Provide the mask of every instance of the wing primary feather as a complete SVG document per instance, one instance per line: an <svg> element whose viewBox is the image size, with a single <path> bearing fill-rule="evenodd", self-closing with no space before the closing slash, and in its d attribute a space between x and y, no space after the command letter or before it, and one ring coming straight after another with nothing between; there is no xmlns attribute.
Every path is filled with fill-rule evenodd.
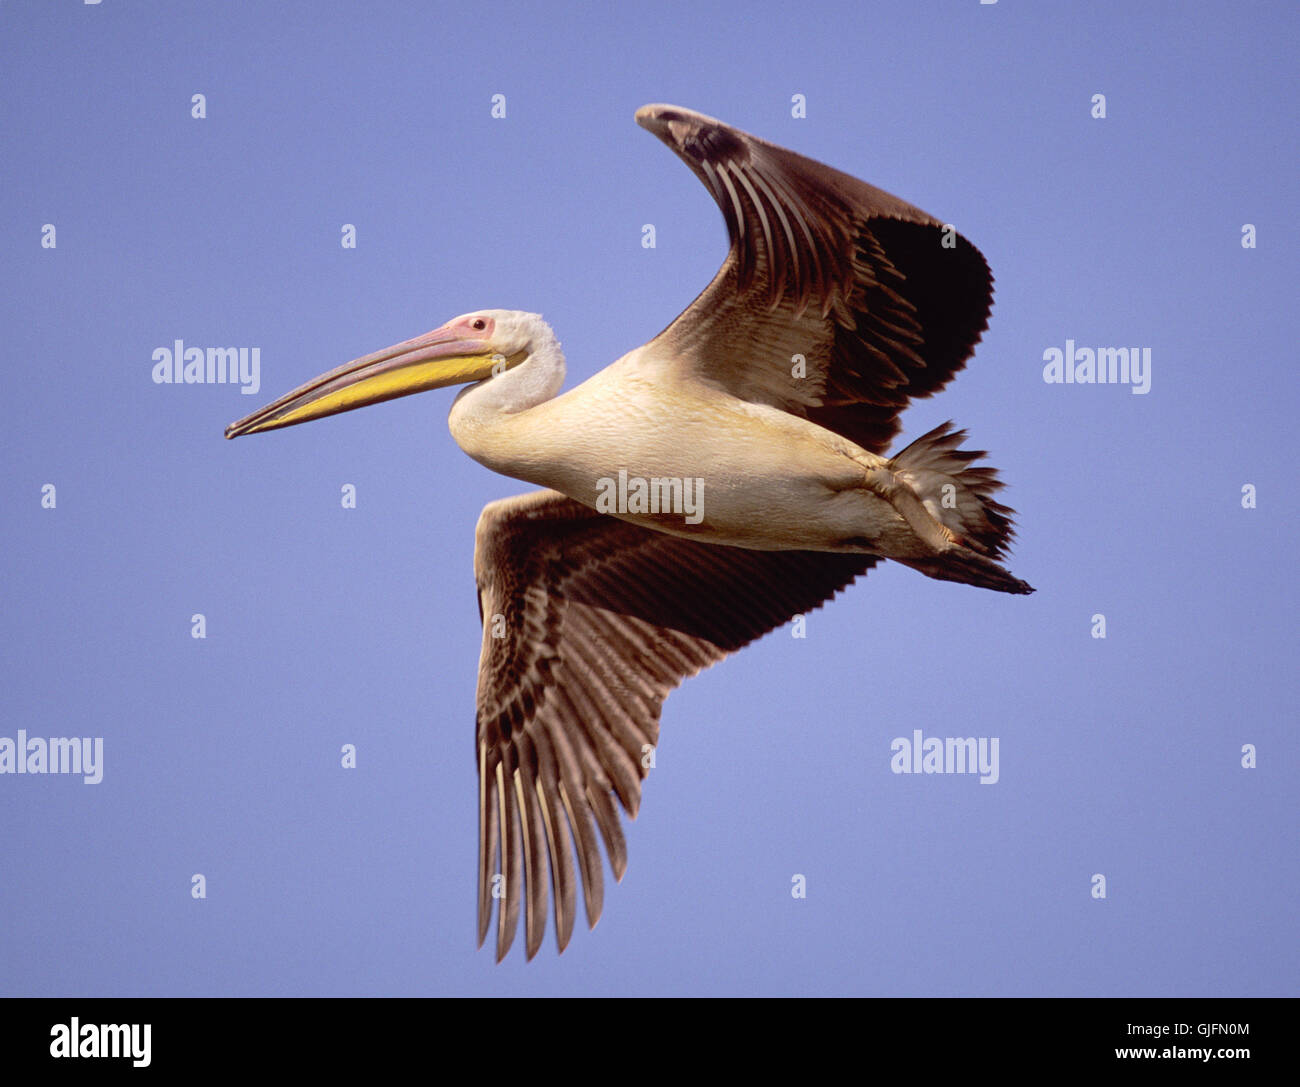
<svg viewBox="0 0 1300 1087"><path fill-rule="evenodd" d="M748 166L742 166L740 172L742 179L748 177L762 192L779 220L787 242L787 254L791 264L795 283L799 283L800 269L795 235L781 202L763 178L761 174ZM780 303L780 295L784 292L786 280L784 262L780 268L781 278L779 287L774 293L772 304L773 308Z"/></svg>
<svg viewBox="0 0 1300 1087"><path fill-rule="evenodd" d="M601 866L599 850L589 808L581 801L576 807L571 798L566 783L561 780L560 787L561 799L574 832L574 838L581 868L585 909L589 928L594 928L600 918L603 907L603 870Z"/></svg>
<svg viewBox="0 0 1300 1087"><path fill-rule="evenodd" d="M772 230L765 210L757 192L746 176L744 169L734 169L724 164L722 168L726 173L735 177L746 190L755 209L764 237L768 276L773 297L779 298L784 291L784 278L783 269L776 250Z"/></svg>
<svg viewBox="0 0 1300 1087"><path fill-rule="evenodd" d="M586 666L598 675L608 690L617 690L621 700L605 715L605 722L618 744L631 761L633 773L643 753L643 746L649 739L635 727L636 714L643 716L655 713L655 699L653 694L643 692L622 681L607 656L596 654L586 660ZM607 621L592 623L595 633L604 633L613 641L614 631L607 629L612 625ZM618 766L626 767L620 758ZM635 659L629 656L622 659Z"/></svg>
<svg viewBox="0 0 1300 1087"><path fill-rule="evenodd" d="M514 785L522 832L524 864L524 889L526 958L530 961L536 954L543 940L547 915L547 884L541 818L531 760L524 757L514 772Z"/></svg>
<svg viewBox="0 0 1300 1087"><path fill-rule="evenodd" d="M726 169L719 168L715 171L725 188L734 209L738 226L736 237L739 280L739 286L742 291L748 289L752 282L755 269L753 248L748 235L743 205Z"/></svg>
<svg viewBox="0 0 1300 1087"><path fill-rule="evenodd" d="M478 916L478 947L482 946L491 922L492 912L491 886L493 877L496 873L497 854L498 813L495 792L496 776L488 771L488 750L486 741L479 741L479 843Z"/></svg>
<svg viewBox="0 0 1300 1087"><path fill-rule="evenodd" d="M604 840L611 867L617 881L621 881L626 871L627 863L626 844L616 809L608 791L589 785L586 790L588 801Z"/></svg>
<svg viewBox="0 0 1300 1087"><path fill-rule="evenodd" d="M574 885L573 863L568 827L558 790L558 774L555 756L549 739L544 730L540 730L534 741L538 757L538 771L535 784L546 836L555 905L556 935L559 949L562 953L571 938L575 909L576 895Z"/></svg>
<svg viewBox="0 0 1300 1087"><path fill-rule="evenodd" d="M520 908L520 854L519 829L516 823L512 789L507 786L504 778L505 770L503 762L498 762L496 768L496 789L498 797L502 844L502 871L503 897L498 900L497 962L502 961L512 945L516 933Z"/></svg>
<svg viewBox="0 0 1300 1087"><path fill-rule="evenodd" d="M625 807L634 811L639 801L639 776L636 764L628 753L606 727L611 716L620 712L618 706L600 682L600 678L584 654L577 652L575 648L566 661L566 669L572 677L573 693L578 699L587 703L578 719L589 742L588 746L613 785Z"/></svg>
<svg viewBox="0 0 1300 1087"><path fill-rule="evenodd" d="M733 196L731 201L724 201L723 196L727 192L713 164L707 160L701 160L701 167L706 175L708 186L723 214L730 239L740 247L740 251L743 252L743 223L738 217L738 209Z"/></svg>
<svg viewBox="0 0 1300 1087"><path fill-rule="evenodd" d="M806 219L804 202L794 194L777 174L773 173L768 178L772 186L784 199L785 205L793 215L807 243L810 262L808 273L801 282L796 299L796 317L801 317L806 310L810 297L815 294L821 294L828 279L824 269L816 238Z"/></svg>
<svg viewBox="0 0 1300 1087"><path fill-rule="evenodd" d="M643 636L638 624L632 620L617 622L612 614L599 609L582 609L580 614L573 614L576 630L580 629L588 638L603 642L604 653L597 654L595 659L600 665L600 673L608 688L613 683L624 694L632 699L630 709L646 712L654 704L655 694L650 682L635 670L620 669L616 674L608 660L610 656L622 661L633 660L644 661L647 667L653 668L656 664L656 649L651 640ZM639 758L640 750L638 743L628 750Z"/></svg>
<svg viewBox="0 0 1300 1087"><path fill-rule="evenodd" d="M603 902L603 875L598 846L589 810L581 802L584 795L583 776L580 762L570 746L570 737L564 729L556 729L552 736L560 772L559 792L574 838L574 845L578 854L584 897L584 906L590 927L594 927L601 914ZM561 688L556 693L567 709L565 716L570 721L576 719L577 712L566 690ZM574 807L573 797L578 797L579 805Z"/></svg>

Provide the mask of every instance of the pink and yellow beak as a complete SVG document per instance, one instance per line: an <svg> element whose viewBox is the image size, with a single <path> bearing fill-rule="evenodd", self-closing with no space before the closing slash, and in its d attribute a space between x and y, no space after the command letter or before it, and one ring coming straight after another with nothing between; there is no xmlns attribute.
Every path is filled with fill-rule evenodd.
<svg viewBox="0 0 1300 1087"><path fill-rule="evenodd" d="M465 338L463 329L453 330L445 326L420 336L347 363L313 380L225 428L225 435L228 439L292 425L430 389L482 380L520 361L503 357L486 341Z"/></svg>

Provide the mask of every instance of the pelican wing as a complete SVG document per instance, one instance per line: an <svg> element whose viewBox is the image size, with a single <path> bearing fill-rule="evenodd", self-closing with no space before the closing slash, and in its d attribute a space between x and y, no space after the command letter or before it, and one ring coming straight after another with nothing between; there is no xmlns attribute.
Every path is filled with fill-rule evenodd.
<svg viewBox="0 0 1300 1087"><path fill-rule="evenodd" d="M647 348L657 357L723 386L736 396L801 415L876 453L885 453L899 429L898 415L911 399L935 394L964 366L986 326L992 298L992 275L978 249L920 209L853 177L695 112L671 106L646 106L636 117L679 155L706 186L724 213L731 246L721 270L691 306Z"/></svg>
<svg viewBox="0 0 1300 1087"><path fill-rule="evenodd" d="M635 818L664 699L680 682L798 614L819 606L877 562L873 556L800 551L762 552L704 543L650 530L601 514L553 491L540 491L491 503L481 514L476 533L475 570L484 630L477 698L477 751L480 809L478 935L480 946L490 926L493 898L498 900L497 958L502 959L512 944L522 903L528 958L539 948L546 924L549 868L560 951L571 937L576 903L575 853L590 927L600 918L604 879L596 833L603 839L616 880L626 871L626 848L614 798Z"/></svg>

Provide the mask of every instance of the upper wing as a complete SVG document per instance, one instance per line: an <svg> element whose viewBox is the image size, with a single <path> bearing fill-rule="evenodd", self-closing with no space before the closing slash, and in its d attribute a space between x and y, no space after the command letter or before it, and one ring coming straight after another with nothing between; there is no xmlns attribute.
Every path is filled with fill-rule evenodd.
<svg viewBox="0 0 1300 1087"><path fill-rule="evenodd" d="M502 958L512 944L523 897L528 958L539 948L546 923L548 862L555 902L557 939L561 952L571 936L576 902L573 855L576 849L589 925L597 923L603 901L603 877L593 815L618 880L626 869L626 848L612 792L632 818L637 812L648 752L657 742L661 703L680 682L791 618L819 605L879 561L870 555L753 551L678 538L600 514L554 491L539 491L489 504L476 529L475 570L484 630L477 699L477 749L480 807L478 931L481 946L491 920L492 898L498 898L497 958Z"/></svg>
<svg viewBox="0 0 1300 1087"><path fill-rule="evenodd" d="M884 453L899 429L898 415L912 398L929 396L944 386L964 365L986 326L992 297L992 274L978 249L921 210L858 179L684 108L654 104L638 110L637 121L669 145L703 182L723 211L732 245L722 268L701 295L649 347L659 358L727 388L733 395L802 415L873 452ZM805 359L802 375L795 355Z"/></svg>

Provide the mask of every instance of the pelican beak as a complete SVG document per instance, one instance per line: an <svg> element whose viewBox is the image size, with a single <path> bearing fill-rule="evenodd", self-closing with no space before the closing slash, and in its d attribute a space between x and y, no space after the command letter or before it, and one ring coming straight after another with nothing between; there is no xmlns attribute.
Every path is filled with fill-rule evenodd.
<svg viewBox="0 0 1300 1087"><path fill-rule="evenodd" d="M419 337L397 344L348 363L313 380L225 428L225 437L230 438L284 427L430 389L482 380L520 360L498 354L489 342L463 338L463 332L450 330L445 326Z"/></svg>

